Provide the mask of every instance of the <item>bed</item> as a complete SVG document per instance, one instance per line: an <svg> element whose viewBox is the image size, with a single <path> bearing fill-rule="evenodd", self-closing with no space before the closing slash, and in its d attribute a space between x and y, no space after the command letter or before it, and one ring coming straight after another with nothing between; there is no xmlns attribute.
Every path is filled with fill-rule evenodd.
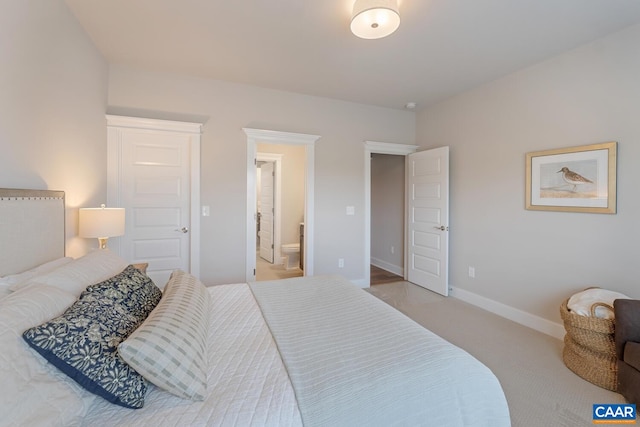
<svg viewBox="0 0 640 427"><path fill-rule="evenodd" d="M231 284L207 287L187 272L175 271L162 293L144 274L112 252L97 250L74 260L64 256L64 232L60 243L60 228L64 222L64 196L59 193L28 193L0 189L0 227L3 257L14 257L10 262L0 262L0 364L1 380L0 425L223 426L350 426L361 425L510 426L508 407L502 388L492 372L469 354L439 337L340 276L314 276L277 281ZM100 389L104 376L95 375L91 351L81 353L91 339L100 343L102 372L118 373L116 392L112 393L113 377ZM21 247L17 256L10 255L23 234L32 234L35 229L39 238L22 240L39 247L34 251ZM26 201L26 211L43 210L38 216L26 215L16 206ZM55 328L64 328L65 334L51 334ZM9 241L6 230L17 230ZM91 318L93 311L100 314L93 324Z"/></svg>

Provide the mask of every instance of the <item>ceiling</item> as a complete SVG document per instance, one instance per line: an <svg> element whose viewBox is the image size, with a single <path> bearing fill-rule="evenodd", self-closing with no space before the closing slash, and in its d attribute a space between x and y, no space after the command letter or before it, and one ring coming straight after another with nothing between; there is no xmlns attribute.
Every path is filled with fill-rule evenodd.
<svg viewBox="0 0 640 427"><path fill-rule="evenodd" d="M419 109L636 23L640 22L640 0L399 0L401 27L389 37L377 40L360 39L351 34L349 28L353 0L66 0L67 4L109 63L225 81L385 107L401 109L409 102L416 102Z"/></svg>

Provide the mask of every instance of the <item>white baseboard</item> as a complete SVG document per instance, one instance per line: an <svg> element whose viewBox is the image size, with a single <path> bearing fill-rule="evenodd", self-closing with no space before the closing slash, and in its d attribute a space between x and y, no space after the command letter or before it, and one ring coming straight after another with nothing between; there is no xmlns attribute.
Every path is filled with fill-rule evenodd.
<svg viewBox="0 0 640 427"><path fill-rule="evenodd" d="M487 298L459 288L450 287L450 295L461 300L513 321L520 324L528 327L561 340L564 338L565 332L563 325L548 320Z"/></svg>
<svg viewBox="0 0 640 427"><path fill-rule="evenodd" d="M366 284L364 279L358 279L356 280L350 280L350 282L359 287L365 289L371 287L367 284Z"/></svg>
<svg viewBox="0 0 640 427"><path fill-rule="evenodd" d="M404 268L387 262L373 257L370 259L370 263L375 266L384 270L400 276L404 278Z"/></svg>

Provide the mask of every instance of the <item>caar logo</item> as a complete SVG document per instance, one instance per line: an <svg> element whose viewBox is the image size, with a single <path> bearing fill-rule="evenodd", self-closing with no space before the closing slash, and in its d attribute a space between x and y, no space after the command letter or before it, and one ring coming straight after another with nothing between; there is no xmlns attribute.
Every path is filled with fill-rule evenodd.
<svg viewBox="0 0 640 427"><path fill-rule="evenodd" d="M593 424L636 424L636 404L593 404Z"/></svg>

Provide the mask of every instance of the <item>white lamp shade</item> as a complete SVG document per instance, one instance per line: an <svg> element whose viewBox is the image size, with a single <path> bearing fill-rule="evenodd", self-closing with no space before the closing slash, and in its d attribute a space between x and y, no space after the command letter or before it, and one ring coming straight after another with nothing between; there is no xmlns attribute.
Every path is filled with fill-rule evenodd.
<svg viewBox="0 0 640 427"><path fill-rule="evenodd" d="M90 238L106 238L124 235L125 231L125 208L108 208L102 207L100 208L83 208L79 209L79 236Z"/></svg>
<svg viewBox="0 0 640 427"><path fill-rule="evenodd" d="M400 19L397 0L356 0L354 4L351 25L351 30L353 34L361 38L368 39L375 39L385 37L393 33L399 27Z"/></svg>

